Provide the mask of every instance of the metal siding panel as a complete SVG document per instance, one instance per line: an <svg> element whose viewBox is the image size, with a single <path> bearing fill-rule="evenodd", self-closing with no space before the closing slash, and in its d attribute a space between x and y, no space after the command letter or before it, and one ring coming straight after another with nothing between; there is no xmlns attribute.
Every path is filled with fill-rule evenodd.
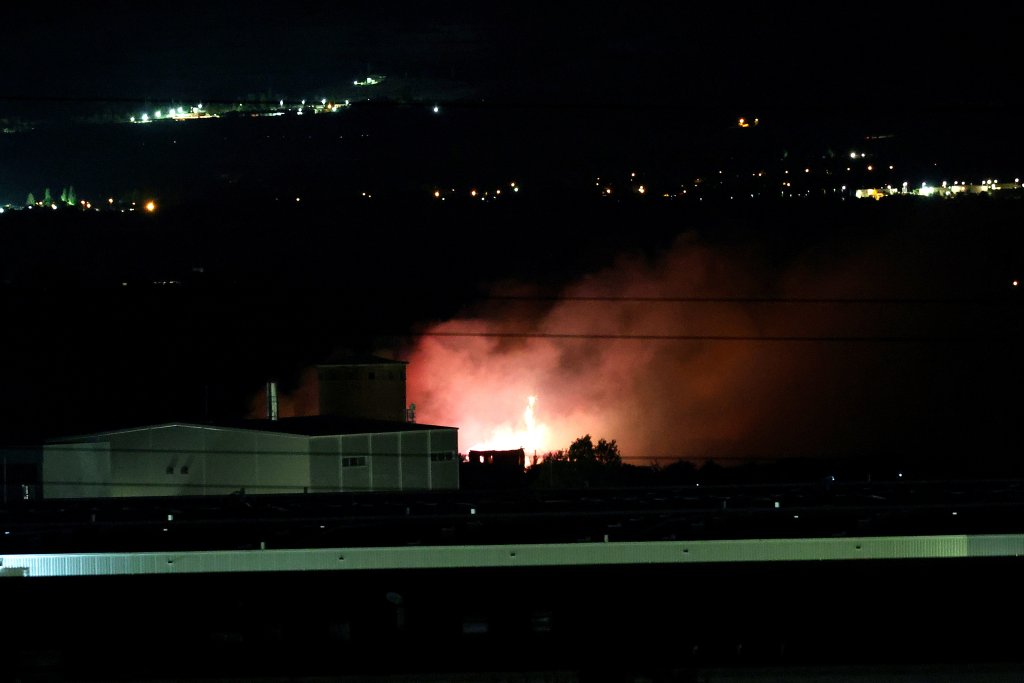
<svg viewBox="0 0 1024 683"><path fill-rule="evenodd" d="M402 458L402 484L403 490L424 490L430 488L429 474L430 462L430 449L429 432L402 432L398 433Z"/></svg>
<svg viewBox="0 0 1024 683"><path fill-rule="evenodd" d="M342 483L344 491L359 491L372 490L374 478L377 474L378 466L384 467L370 455L370 436L366 434L360 435L346 435L341 437L342 447L342 457L367 457L367 467L343 468L339 458L338 466L342 469Z"/></svg>
<svg viewBox="0 0 1024 683"><path fill-rule="evenodd" d="M342 485L340 463L340 438L335 436L311 438L310 443L310 490L315 492L334 491L342 491Z"/></svg>
<svg viewBox="0 0 1024 683"><path fill-rule="evenodd" d="M310 486L309 438L286 435L259 433L256 440L258 483L255 493L301 493Z"/></svg>
<svg viewBox="0 0 1024 683"><path fill-rule="evenodd" d="M256 444L256 434L252 432L229 430L211 430L206 437L207 456L206 461L206 488L203 492L209 495L223 495L245 488L254 489L258 483Z"/></svg>
<svg viewBox="0 0 1024 683"><path fill-rule="evenodd" d="M378 433L369 435L370 447L369 451L373 460L372 470L373 470L372 490L401 490L403 485L401 467L401 454L398 433Z"/></svg>

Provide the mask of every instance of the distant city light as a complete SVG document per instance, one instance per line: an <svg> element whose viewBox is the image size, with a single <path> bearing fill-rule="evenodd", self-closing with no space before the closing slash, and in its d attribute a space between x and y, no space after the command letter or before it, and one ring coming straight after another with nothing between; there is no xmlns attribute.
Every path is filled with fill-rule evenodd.
<svg viewBox="0 0 1024 683"><path fill-rule="evenodd" d="M152 213L156 211L157 206L154 201L150 200L145 205L146 211Z"/></svg>
<svg viewBox="0 0 1024 683"><path fill-rule="evenodd" d="M477 196L477 192L474 188L470 193L472 197L476 197Z"/></svg>
<svg viewBox="0 0 1024 683"><path fill-rule="evenodd" d="M282 98L279 102L279 107L284 107L284 101Z"/></svg>
<svg viewBox="0 0 1024 683"><path fill-rule="evenodd" d="M326 98L325 98L321 100L321 102L322 106L326 106L327 102Z"/></svg>
<svg viewBox="0 0 1024 683"><path fill-rule="evenodd" d="M856 152L851 152L850 154L850 158L853 159L859 158L858 157L858 153Z"/></svg>
<svg viewBox="0 0 1024 683"><path fill-rule="evenodd" d="M136 122L136 118L135 116L131 116L129 121L133 123Z"/></svg>
<svg viewBox="0 0 1024 683"><path fill-rule="evenodd" d="M159 119L162 118L162 110L157 110L155 113L155 118Z"/></svg>
<svg viewBox="0 0 1024 683"><path fill-rule="evenodd" d="M434 191L434 193L433 193L435 198L439 198L441 195L440 191Z"/></svg>
<svg viewBox="0 0 1024 683"><path fill-rule="evenodd" d="M108 204L112 205L114 203L114 199L112 198L108 198Z"/></svg>
<svg viewBox="0 0 1024 683"><path fill-rule="evenodd" d="M867 168L868 171L873 171L873 167L872 165L868 165Z"/></svg>
<svg viewBox="0 0 1024 683"><path fill-rule="evenodd" d="M646 193L646 189L644 185L640 185L638 189L638 191L640 194L644 194Z"/></svg>
<svg viewBox="0 0 1024 683"><path fill-rule="evenodd" d="M434 107L433 105L433 113L437 114L440 110L439 106L435 105Z"/></svg>

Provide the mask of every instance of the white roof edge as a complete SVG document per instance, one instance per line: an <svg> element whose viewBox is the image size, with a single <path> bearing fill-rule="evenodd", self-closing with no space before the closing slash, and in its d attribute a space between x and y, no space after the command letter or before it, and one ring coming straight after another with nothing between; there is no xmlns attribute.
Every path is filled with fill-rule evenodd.
<svg viewBox="0 0 1024 683"><path fill-rule="evenodd" d="M296 438L306 438L307 435L296 434L284 432L238 427L231 427L215 425L205 425L183 422L170 422L123 429L61 437L44 441L44 445L78 442L82 440L152 430L180 427L213 431L236 432L256 432L261 434L278 435Z"/></svg>

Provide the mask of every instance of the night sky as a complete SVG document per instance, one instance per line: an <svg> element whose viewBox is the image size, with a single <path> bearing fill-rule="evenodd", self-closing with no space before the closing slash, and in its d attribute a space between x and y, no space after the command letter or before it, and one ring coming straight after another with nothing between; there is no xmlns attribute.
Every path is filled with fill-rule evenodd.
<svg viewBox="0 0 1024 683"><path fill-rule="evenodd" d="M158 197L166 209L148 221L104 215L18 222L2 239L6 441L122 423L246 414L270 375L301 397L304 369L343 344L411 359L410 394L424 420L463 426L466 448L502 429L515 432L528 395L538 393L537 416L559 447L582 432L620 440L629 456L885 455L910 448L1007 453L1019 447L1019 294L1010 283L1021 275L1020 201L948 207L801 204L680 210L564 199L563 191L637 168L655 186L760 162L780 174L785 163L828 163L865 144L919 173L1021 173L1022 135L1017 111L1019 7L945 12L848 5L827 11L806 3L670 7L664 3L583 4L329 2L160 4L109 2L69 8L7 7L0 31L0 120L35 129L0 137L0 204L73 182L81 197ZM372 74L388 75L370 102L334 122L188 122L182 130L109 123L166 101L215 103L362 97L351 81ZM440 210L419 205L437 188L505 187L518 180L524 189L520 204ZM539 337L516 341L489 333L737 335L740 341L554 343ZM658 298L717 297L740 301L704 307L641 303L582 306L571 298L611 294ZM872 342L764 343L763 336L875 337ZM738 116L763 118L757 138L736 138ZM426 334L454 330L481 333L459 341ZM520 306L492 298L507 291L526 295ZM826 305L829 300L867 298L894 302ZM923 343L879 343L886 337L923 338ZM827 303L794 305L791 299L824 299ZM355 204L376 191L379 204Z"/></svg>
<svg viewBox="0 0 1024 683"><path fill-rule="evenodd" d="M818 108L869 111L908 107L927 114L933 107L998 106L1012 102L1016 70L1015 37L1022 24L1018 7L947 11L849 6L827 10L810 3L668 7L665 3L635 2L599 7L583 3L434 3L411 8L405 2L298 2L284 3L205 3L195 8L155 3L108 2L45 12L17 4L7 9L2 29L3 90L6 96L230 99L269 89L294 94L346 83L370 71L418 81L425 92L514 101L542 98L568 105L593 102L698 107Z"/></svg>

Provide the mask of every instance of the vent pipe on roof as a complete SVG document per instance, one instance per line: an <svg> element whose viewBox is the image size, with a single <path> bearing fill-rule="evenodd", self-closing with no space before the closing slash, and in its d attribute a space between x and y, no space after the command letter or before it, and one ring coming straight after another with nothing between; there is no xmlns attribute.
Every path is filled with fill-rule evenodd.
<svg viewBox="0 0 1024 683"><path fill-rule="evenodd" d="M278 420L278 404L277 383L273 381L267 382L267 419L274 421Z"/></svg>

